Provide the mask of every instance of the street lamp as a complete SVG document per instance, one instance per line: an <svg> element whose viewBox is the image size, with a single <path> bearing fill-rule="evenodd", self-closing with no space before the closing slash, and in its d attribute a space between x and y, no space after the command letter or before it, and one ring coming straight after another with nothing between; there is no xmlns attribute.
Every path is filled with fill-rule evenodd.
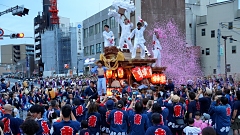
<svg viewBox="0 0 240 135"><path fill-rule="evenodd" d="M227 79L227 56L226 45L226 41L228 38L233 41L238 41L234 39L233 40L232 36L222 36L222 37L224 40L224 54L225 68L225 76Z"/></svg>
<svg viewBox="0 0 240 135"><path fill-rule="evenodd" d="M82 59L77 59L77 75L78 77L79 67L79 61L84 60Z"/></svg>

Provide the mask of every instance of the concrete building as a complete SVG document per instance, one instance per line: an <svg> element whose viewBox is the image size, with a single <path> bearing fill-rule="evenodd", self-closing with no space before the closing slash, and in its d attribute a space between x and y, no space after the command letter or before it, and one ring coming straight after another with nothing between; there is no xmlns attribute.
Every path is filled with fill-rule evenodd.
<svg viewBox="0 0 240 135"><path fill-rule="evenodd" d="M34 59L35 61L35 70L41 77L43 69L44 65L43 65L41 57L42 53L41 40L41 34L44 33L44 32L47 28L48 30L53 28L53 25L51 23L51 18L50 20L51 14L49 11L50 5L50 0L43 0L43 6L42 4L43 9L41 13L40 11L37 16L34 19L34 29L35 49Z"/></svg>
<svg viewBox="0 0 240 135"><path fill-rule="evenodd" d="M197 36L196 44L200 46L202 51L201 60L201 65L202 69L206 75L217 75L225 73L225 67L226 65L228 74L240 73L239 65L240 66L239 60L240 48L239 46L240 34L238 31L240 28L240 23L239 19L240 17L240 13L239 0L229 0L227 1L211 4L207 6L207 15L201 16L197 16L197 26L196 30ZM226 50L224 50L224 41L221 36L232 36L233 40L229 37L226 41ZM225 64L225 51L226 53L227 63ZM239 40L234 42L233 39Z"/></svg>
<svg viewBox="0 0 240 135"><path fill-rule="evenodd" d="M32 75L34 70L34 60L33 62L34 54L34 45L30 44L11 44L7 45L1 45L0 48L0 60L1 66L2 66L6 67L6 71L8 72L12 72L12 73L24 71L24 72L28 72L29 75ZM17 65L24 65L25 68L20 70Z"/></svg>
<svg viewBox="0 0 240 135"><path fill-rule="evenodd" d="M44 76L49 76L54 74L52 73L59 74L67 74L70 68L72 70L77 67L77 35L77 29L74 27L65 28L70 30L66 32L60 28L57 31L53 30L48 30L43 34L42 35L42 39L41 39L43 51L42 49L42 61L44 65L44 66L43 70L45 74ZM68 67L64 66L68 64Z"/></svg>

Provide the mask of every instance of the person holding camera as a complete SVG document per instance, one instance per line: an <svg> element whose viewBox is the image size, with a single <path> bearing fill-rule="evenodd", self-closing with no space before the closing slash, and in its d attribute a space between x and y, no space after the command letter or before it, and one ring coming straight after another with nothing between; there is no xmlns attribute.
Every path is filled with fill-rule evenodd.
<svg viewBox="0 0 240 135"><path fill-rule="evenodd" d="M97 99L98 95L97 89L96 89L94 81L91 81L89 85L90 86L86 88L84 92L84 97L87 99Z"/></svg>

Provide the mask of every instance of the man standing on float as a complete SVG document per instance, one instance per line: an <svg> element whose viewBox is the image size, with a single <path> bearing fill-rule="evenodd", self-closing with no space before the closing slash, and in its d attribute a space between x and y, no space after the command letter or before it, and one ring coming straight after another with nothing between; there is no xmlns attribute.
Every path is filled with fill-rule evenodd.
<svg viewBox="0 0 240 135"><path fill-rule="evenodd" d="M114 46L115 42L114 41L114 36L113 32L109 30L109 26L107 25L104 26L105 31L103 31L104 43L104 47Z"/></svg>
<svg viewBox="0 0 240 135"><path fill-rule="evenodd" d="M119 21L120 25L122 29L121 35L119 43L120 50L123 51L123 46L126 41L127 44L130 52L132 52L132 45L131 40L128 40L128 37L131 33L131 29L133 29L133 23L131 23L129 19L125 18L124 20L124 24L123 22L121 17L120 16Z"/></svg>
<svg viewBox="0 0 240 135"><path fill-rule="evenodd" d="M144 32L147 26L148 25L146 21L140 20L141 21L137 23L137 28L134 29L130 35L128 39L130 41L133 37L135 34L134 45L134 46L132 50L132 58L133 60L136 56L136 53L138 46L141 48L141 56L140 54L141 59L144 59L145 57L145 48L146 48L144 44L146 42L144 38Z"/></svg>

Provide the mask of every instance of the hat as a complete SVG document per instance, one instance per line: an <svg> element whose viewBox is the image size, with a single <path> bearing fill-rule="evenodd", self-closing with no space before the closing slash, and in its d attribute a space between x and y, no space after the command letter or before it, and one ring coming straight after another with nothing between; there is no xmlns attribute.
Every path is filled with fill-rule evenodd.
<svg viewBox="0 0 240 135"><path fill-rule="evenodd" d="M210 95L211 93L212 95L212 90L211 89L207 87L206 89L206 93Z"/></svg>
<svg viewBox="0 0 240 135"><path fill-rule="evenodd" d="M210 115L206 113L203 113L203 116L205 120L209 120L210 119Z"/></svg>
<svg viewBox="0 0 240 135"><path fill-rule="evenodd" d="M136 82L134 82L133 85L140 85Z"/></svg>
<svg viewBox="0 0 240 135"><path fill-rule="evenodd" d="M119 108L123 108L124 104L125 103L121 100L119 100L117 104L118 109Z"/></svg>
<svg viewBox="0 0 240 135"><path fill-rule="evenodd" d="M4 110L9 110L9 111L13 109L13 106L9 104L5 104L3 107Z"/></svg>
<svg viewBox="0 0 240 135"><path fill-rule="evenodd" d="M173 103L174 101L175 103L180 101L180 97L177 95L173 95L171 99Z"/></svg>
<svg viewBox="0 0 240 135"><path fill-rule="evenodd" d="M110 101L109 99L106 103L106 106L108 110L112 110L114 107L114 101L110 99Z"/></svg>
<svg viewBox="0 0 240 135"><path fill-rule="evenodd" d="M152 91L156 91L156 88L153 86L150 87L150 88Z"/></svg>

